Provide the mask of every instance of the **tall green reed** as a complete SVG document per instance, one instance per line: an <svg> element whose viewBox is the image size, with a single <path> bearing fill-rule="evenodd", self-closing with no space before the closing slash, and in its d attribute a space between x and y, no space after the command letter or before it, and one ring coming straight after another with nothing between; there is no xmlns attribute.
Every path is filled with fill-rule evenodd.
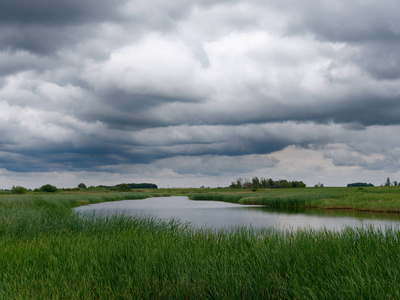
<svg viewBox="0 0 400 300"><path fill-rule="evenodd" d="M400 232L394 228L383 230L370 227L358 228L344 228L340 231L299 230L282 233L272 230L257 232L249 228L238 227L234 230L217 231L193 228L176 220L165 221L148 217L76 215L71 212L71 208L82 200L70 196L60 199L38 195L38 198L10 198L0 201L0 298L7 299L203 299L228 299L342 299L367 298L371 299L398 298L400 289L400 270L397 265L400 258ZM10 223L18 214L22 214L18 220Z"/></svg>

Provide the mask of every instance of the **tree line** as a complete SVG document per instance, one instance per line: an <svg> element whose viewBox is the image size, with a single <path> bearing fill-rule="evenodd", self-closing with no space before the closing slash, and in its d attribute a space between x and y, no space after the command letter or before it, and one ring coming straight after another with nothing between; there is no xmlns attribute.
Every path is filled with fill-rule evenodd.
<svg viewBox="0 0 400 300"><path fill-rule="evenodd" d="M32 192L46 192L53 193L59 191L69 191L92 190L104 190L124 192L130 191L133 189L156 189L159 187L155 184L149 183L123 183L112 186L99 185L95 187L96 186L91 186L87 187L85 183L80 183L74 188L57 188L56 186L49 184L44 185L39 188L35 188ZM9 191L15 194L24 194L28 192L28 189L22 186L13 186Z"/></svg>
<svg viewBox="0 0 400 300"><path fill-rule="evenodd" d="M261 177L262 178L254 177L250 180L251 179L245 179L239 178L235 181L233 181L229 187L232 188L239 188L237 189L244 188L302 188L307 187L305 183L301 181L290 181L282 179L280 180L274 180L271 178L268 179Z"/></svg>
<svg viewBox="0 0 400 300"><path fill-rule="evenodd" d="M149 183L124 183L113 186L107 186L101 185L96 187L99 188L103 188L111 190L120 191L129 191L132 189L156 189L159 187L155 184Z"/></svg>
<svg viewBox="0 0 400 300"><path fill-rule="evenodd" d="M350 183L346 186L349 187L373 187L374 185L370 183L358 182L354 182L356 183ZM381 186L400 186L400 182L396 181L391 181L389 177L388 176L385 182L386 183L381 184Z"/></svg>
<svg viewBox="0 0 400 300"><path fill-rule="evenodd" d="M347 187L373 187L374 185L370 183L358 182L354 182L356 183L351 183L347 184Z"/></svg>

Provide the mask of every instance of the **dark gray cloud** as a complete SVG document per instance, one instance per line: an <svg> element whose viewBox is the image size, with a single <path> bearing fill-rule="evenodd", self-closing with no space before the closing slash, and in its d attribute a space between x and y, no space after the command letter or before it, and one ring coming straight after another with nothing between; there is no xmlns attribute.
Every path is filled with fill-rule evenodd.
<svg viewBox="0 0 400 300"><path fill-rule="evenodd" d="M0 24L7 24L17 26L24 25L41 24L47 26L62 26L68 24L79 24L83 23L105 21L114 19L120 16L119 8L127 1L123 0L112 1L100 0L95 2L84 0L59 1L43 0L39 0L34 2L27 0L14 1L10 0L5 0L0 2Z"/></svg>
<svg viewBox="0 0 400 300"><path fill-rule="evenodd" d="M33 2L28 0L16 1L5 0L0 3L0 49L11 50L24 50L43 55L49 55L63 48L73 47L94 37L104 38L104 26L121 26L126 39L131 40L137 39L148 31L168 32L174 30L177 22L188 14L193 7L184 1L176 1L169 3L157 0L147 2L123 0L111 1L102 0L96 1L60 1L42 0ZM113 37L107 37L110 41Z"/></svg>
<svg viewBox="0 0 400 300"><path fill-rule="evenodd" d="M40 25L32 24L33 25L17 26L16 27L8 25L1 26L0 31L0 50L7 51L28 51L40 55L51 55L58 50L77 43L81 40L80 34L84 31L88 34L93 33L93 29L75 26L71 28L59 27L61 28L52 27L48 27L41 24Z"/></svg>
<svg viewBox="0 0 400 300"><path fill-rule="evenodd" d="M96 29L89 25L97 24L123 18L120 11L121 7L126 1L120 0L111 2L109 1L54 1L42 0L33 2L31 1L11 1L5 0L0 2L0 49L4 49L9 51L16 50L24 50L44 55L48 55L64 47L73 45L96 33Z"/></svg>
<svg viewBox="0 0 400 300"><path fill-rule="evenodd" d="M354 61L370 74L372 76L377 79L384 80L394 80L400 78L400 32L395 39L388 41L382 43L378 41L372 44L363 45L360 55L354 57Z"/></svg>

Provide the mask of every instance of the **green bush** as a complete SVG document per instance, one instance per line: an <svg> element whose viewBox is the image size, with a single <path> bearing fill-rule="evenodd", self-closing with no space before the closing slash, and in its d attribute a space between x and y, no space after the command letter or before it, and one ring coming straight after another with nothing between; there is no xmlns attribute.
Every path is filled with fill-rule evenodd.
<svg viewBox="0 0 400 300"><path fill-rule="evenodd" d="M27 191L27 189L21 186L15 186L13 185L12 189L11 187L11 192L15 194L25 194Z"/></svg>
<svg viewBox="0 0 400 300"><path fill-rule="evenodd" d="M126 192L131 191L132 188L131 187L129 184L121 183L123 184L120 184L116 186L116 190L122 192Z"/></svg>
<svg viewBox="0 0 400 300"><path fill-rule="evenodd" d="M78 188L82 189L86 189L88 187L83 183L79 183L78 186Z"/></svg>
<svg viewBox="0 0 400 300"><path fill-rule="evenodd" d="M40 189L40 191L47 192L55 192L57 191L57 187L54 186L49 184L45 184L47 185L43 185Z"/></svg>

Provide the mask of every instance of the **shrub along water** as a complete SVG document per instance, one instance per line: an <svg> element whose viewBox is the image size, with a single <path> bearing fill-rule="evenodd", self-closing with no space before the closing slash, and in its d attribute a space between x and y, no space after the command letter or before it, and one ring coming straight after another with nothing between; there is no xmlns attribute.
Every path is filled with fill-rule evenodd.
<svg viewBox="0 0 400 300"><path fill-rule="evenodd" d="M26 195L9 195L0 197L0 299L46 299L50 298L71 299L255 299L342 299L367 298L376 299L400 297L400 271L397 264L400 259L400 231L388 228L385 232L370 227L357 229L345 228L339 232L304 230L280 233L269 230L257 233L250 228L238 228L234 230L218 231L193 229L188 225L175 220L163 221L153 218L137 218L124 216L98 217L87 215L79 217L71 212L71 208L80 204L130 198L143 198L149 195L144 193L112 194L107 195L74 194Z"/></svg>

